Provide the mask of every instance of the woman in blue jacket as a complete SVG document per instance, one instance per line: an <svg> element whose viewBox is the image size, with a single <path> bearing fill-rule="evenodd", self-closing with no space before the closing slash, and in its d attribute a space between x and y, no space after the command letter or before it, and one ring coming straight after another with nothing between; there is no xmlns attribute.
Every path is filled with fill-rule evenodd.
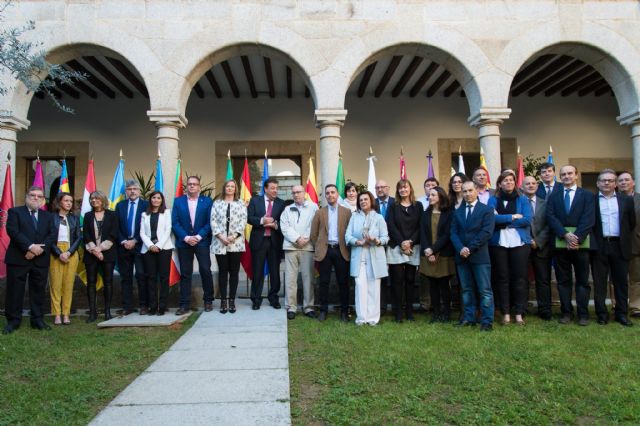
<svg viewBox="0 0 640 426"><path fill-rule="evenodd" d="M513 171L507 169L499 177L496 184L497 188L496 193L489 200L488 205L494 208L496 216L494 234L489 241L494 289L494 299L503 315L502 325L511 324L511 313L512 307L515 314L515 322L519 325L524 325L523 315L526 309L528 294L528 259L530 251L531 237L530 229L532 218L532 211L528 198L521 194L516 187L516 177Z"/></svg>
<svg viewBox="0 0 640 426"><path fill-rule="evenodd" d="M346 231L345 241L351 247L350 264L350 275L355 278L356 285L355 289L356 319L356 325L368 324L376 326L380 318L380 279L388 276L385 251L384 247L389 240L386 222L382 216L376 212L375 201L373 195L367 191L359 194L357 200L358 210L352 215Z"/></svg>

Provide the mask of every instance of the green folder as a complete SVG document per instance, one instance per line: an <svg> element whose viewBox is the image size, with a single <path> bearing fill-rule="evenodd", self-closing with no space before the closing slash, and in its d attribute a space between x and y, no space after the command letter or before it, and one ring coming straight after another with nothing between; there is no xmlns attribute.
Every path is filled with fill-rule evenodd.
<svg viewBox="0 0 640 426"><path fill-rule="evenodd" d="M567 249L567 243L565 239L563 238L556 238L555 243L555 248L558 249ZM587 235L587 236L583 242L579 245L579 249L590 249L590 235ZM576 227L564 227L565 230L570 233L575 233Z"/></svg>

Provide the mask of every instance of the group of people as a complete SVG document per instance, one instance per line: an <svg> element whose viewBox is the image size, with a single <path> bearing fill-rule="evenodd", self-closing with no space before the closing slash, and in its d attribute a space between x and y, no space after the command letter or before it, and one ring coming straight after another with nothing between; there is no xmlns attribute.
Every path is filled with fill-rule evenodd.
<svg viewBox="0 0 640 426"><path fill-rule="evenodd" d="M180 268L180 300L176 315L183 315L191 310L191 285L194 257L198 260L205 312L212 312L214 297L211 254L216 256L219 272L220 314L234 313L246 224L251 225L249 245L252 262L251 302L253 311L262 308L265 273L270 276L267 300L273 308L280 309L280 263L284 256L287 318L294 319L298 311L298 274L302 280L302 314L324 321L329 313L329 286L332 270L338 286L341 321L349 321L350 283L355 282L356 325L377 325L390 295L395 322L413 321L416 290L423 275L429 284L433 322L450 322L452 305L458 297L452 289L459 288L462 310L457 326L481 325L481 330L491 331L494 319L494 305L502 313L501 323L525 325L530 266L534 274L538 317L551 320L551 269L555 268L561 307L560 323L568 324L574 315L572 301L574 274L578 325L588 325L589 270L593 277L595 310L599 325L610 321L606 300L609 277L614 285L614 320L625 326L632 326L627 314L640 315L640 238L635 227L640 208L640 196L634 194L634 181L629 172L617 174L608 169L599 172L596 195L577 186L578 170L572 164L561 167L557 183L553 163L540 165L541 182L528 175L518 189L515 171L507 169L498 176L494 190L488 188L486 169L476 168L471 181L462 173L453 174L446 191L434 177L424 181L424 196L417 198L410 180L400 179L395 186L395 197L390 197L390 187L384 180L377 181L374 194L347 182L344 195L332 184L324 186L325 206L321 208L307 199L303 185L292 187L293 202L289 205L278 197L278 182L274 177L264 181L262 195L253 196L248 205L239 199L239 188L234 180L227 180L215 200L201 194L200 178L188 176L185 195L175 199L173 209L167 209L163 193L154 191L143 201L138 182L126 181L126 198L111 212L106 195L101 190L90 194L91 210L81 219L72 213L73 196L66 192L58 193L51 213L40 209L45 200L42 188L30 187L23 206L9 209L6 226L10 241L5 260L8 274L5 310L7 319L5 335L20 327L25 286L28 278L32 327L44 330L51 328L43 321L44 296L48 277L54 325L69 324L74 279L83 248L90 322L97 320L96 289L100 279L104 290L104 318L110 320L114 266L118 265L122 288L122 316L133 312L133 278L136 274L140 315L162 315L166 313L172 251L177 250ZM318 315L313 287L315 266L319 272Z"/></svg>

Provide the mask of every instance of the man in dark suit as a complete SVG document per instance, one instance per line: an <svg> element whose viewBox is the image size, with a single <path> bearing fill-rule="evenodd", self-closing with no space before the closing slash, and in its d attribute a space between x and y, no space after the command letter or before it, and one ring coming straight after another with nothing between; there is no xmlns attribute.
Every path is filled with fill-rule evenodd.
<svg viewBox="0 0 640 426"><path fill-rule="evenodd" d="M387 213L395 202L395 199L389 195L390 189L388 183L384 180L378 180L375 187L376 199L375 201L377 210L387 220ZM388 277L383 277L381 281L380 304L381 302L381 316L386 313L388 301L390 298L390 281Z"/></svg>
<svg viewBox="0 0 640 426"><path fill-rule="evenodd" d="M328 309L328 298L331 270L334 269L339 289L341 312L341 321L348 322L349 292L349 267L350 251L345 239L346 230L351 216L351 210L338 204L338 191L336 185L328 184L325 188L325 197L327 205L317 211L312 222L310 238L315 247L314 260L319 263L320 282L319 289L320 313L318 319L322 321L326 320Z"/></svg>
<svg viewBox="0 0 640 426"><path fill-rule="evenodd" d="M588 305L590 293L590 287L588 282L589 266L589 250L597 249L597 243L591 235L595 220L594 198L593 194L577 186L578 170L574 165L565 165L560 170L560 177L563 187L559 190L552 192L547 201L547 220L554 240L559 239L564 240L567 248L561 248L554 250L554 257L556 261L556 275L561 306L561 317L559 321L562 325L570 323L573 310L572 301L573 279L573 272L576 278L576 299L578 319L578 324L582 326L588 325ZM589 236L590 242L590 248L579 247ZM567 227L575 227L575 230L568 230Z"/></svg>
<svg viewBox="0 0 640 426"><path fill-rule="evenodd" d="M270 284L267 298L271 306L276 309L281 309L278 295L280 288L280 263L282 255L283 236L279 227L280 217L285 207L284 201L278 197L278 180L272 177L267 179L263 184L264 195L253 196L248 205L248 223L252 225L249 244L251 251L253 276L251 288L252 309L257 310L261 308L264 284L265 260L268 266L270 279Z"/></svg>
<svg viewBox="0 0 640 426"><path fill-rule="evenodd" d="M489 255L488 242L493 234L495 223L495 216L494 209L480 202L477 189L474 182L469 181L462 184L462 189L464 201L455 212L451 228L451 239L456 253L455 257L458 268L459 279L463 294L464 311L462 320L456 325L461 326L475 326L477 305L476 292L480 295L481 325L481 331L491 331L494 314L494 303L491 282L491 263Z"/></svg>
<svg viewBox="0 0 640 426"><path fill-rule="evenodd" d="M556 181L555 168L555 164L546 162L548 163L542 163L538 168L541 179L536 194L540 199L546 199L548 196L550 194L561 189L562 185Z"/></svg>
<svg viewBox="0 0 640 426"><path fill-rule="evenodd" d="M533 213L533 220L531 226L532 241L531 246L531 251L529 259L534 271L538 316L542 319L547 321L551 319L552 315L552 296L550 284L551 280L551 265L549 235L549 229L546 218L546 200L536 195L539 187L539 185L535 178L531 176L526 176L523 181L522 188L525 195L529 200Z"/></svg>
<svg viewBox="0 0 640 426"><path fill-rule="evenodd" d="M28 278L30 305L31 327L40 330L50 330L50 326L43 321L43 309L48 269L50 261L50 248L57 238L57 229L54 228L52 215L46 211L39 209L45 201L43 188L32 186L27 192L25 201L26 205L9 209L6 224L6 228L10 241L5 258L5 262L7 266L7 284L5 304L5 314L7 322L2 334L9 334L19 328L21 323L25 285Z"/></svg>
<svg viewBox="0 0 640 426"><path fill-rule="evenodd" d="M133 278L135 265L135 276L138 287L138 295L140 310L140 315L147 315L149 305L147 280L145 274L143 260L140 251L142 244L140 234L141 215L147 209L148 203L140 198L141 190L139 183L133 179L125 182L126 199L119 202L115 209L119 219L118 240L118 267L120 275L122 298L122 314L127 315L133 312Z"/></svg>
<svg viewBox="0 0 640 426"><path fill-rule="evenodd" d="M628 267L632 252L631 245L632 235L636 222L633 199L626 195L616 192L616 172L610 169L605 169L598 175L597 186L599 190L594 199L595 209L595 218L594 235L597 242L598 251L593 251L591 257L594 288L594 301L598 324L605 325L609 321L609 315L605 302L607 291L609 274L613 283L615 299L615 309L614 320L625 326L633 325L628 319Z"/></svg>
<svg viewBox="0 0 640 426"><path fill-rule="evenodd" d="M205 312L211 312L213 308L213 280L211 269L210 247L212 238L210 221L212 202L210 198L200 194L201 189L200 178L196 176L188 176L187 181L187 194L174 200L174 205L172 211L172 227L175 237L175 243L178 253L181 277L180 286L180 306L175 315L183 315L190 311L191 291L194 255L197 258L203 291L204 307Z"/></svg>

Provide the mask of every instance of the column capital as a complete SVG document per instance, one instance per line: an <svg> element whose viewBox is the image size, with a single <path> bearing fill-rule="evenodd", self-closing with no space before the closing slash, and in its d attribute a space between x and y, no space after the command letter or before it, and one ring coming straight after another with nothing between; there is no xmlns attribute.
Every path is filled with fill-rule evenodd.
<svg viewBox="0 0 640 426"><path fill-rule="evenodd" d="M336 125L342 127L344 124L345 119L347 114L347 110L343 109L316 109L315 112L315 119L316 127L321 127L329 125Z"/></svg>
<svg viewBox="0 0 640 426"><path fill-rule="evenodd" d="M639 110L631 112L625 115L621 115L616 118L620 125L629 125L640 124L640 110Z"/></svg>
<svg viewBox="0 0 640 426"><path fill-rule="evenodd" d="M170 126L180 128L184 128L188 124L188 120L181 114L176 111L152 110L147 111L147 115L150 121L155 123L156 126Z"/></svg>
<svg viewBox="0 0 640 426"><path fill-rule="evenodd" d="M30 121L25 119L21 119L15 116L10 115L8 116L4 116L0 115L0 127L4 129L12 130L16 132L22 130L26 130L30 125Z"/></svg>
<svg viewBox="0 0 640 426"><path fill-rule="evenodd" d="M471 126L478 127L493 124L501 125L504 120L508 119L511 113L511 108L481 108L478 113L468 118L468 121Z"/></svg>

